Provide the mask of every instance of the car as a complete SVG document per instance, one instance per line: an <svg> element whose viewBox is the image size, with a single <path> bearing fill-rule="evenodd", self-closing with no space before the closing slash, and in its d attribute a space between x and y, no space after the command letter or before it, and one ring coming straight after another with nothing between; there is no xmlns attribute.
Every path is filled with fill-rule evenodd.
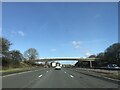
<svg viewBox="0 0 120 90"><path fill-rule="evenodd" d="M56 70L61 70L61 67L60 66L56 66L55 69Z"/></svg>
<svg viewBox="0 0 120 90"><path fill-rule="evenodd" d="M108 64L107 68L110 69L120 69L120 67L119 67L115 64Z"/></svg>

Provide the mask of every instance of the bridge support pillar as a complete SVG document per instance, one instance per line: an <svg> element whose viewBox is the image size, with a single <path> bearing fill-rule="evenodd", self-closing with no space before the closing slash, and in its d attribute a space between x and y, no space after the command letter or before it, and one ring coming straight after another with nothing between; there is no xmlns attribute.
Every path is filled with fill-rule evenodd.
<svg viewBox="0 0 120 90"><path fill-rule="evenodd" d="M92 61L90 61L90 68L92 68Z"/></svg>

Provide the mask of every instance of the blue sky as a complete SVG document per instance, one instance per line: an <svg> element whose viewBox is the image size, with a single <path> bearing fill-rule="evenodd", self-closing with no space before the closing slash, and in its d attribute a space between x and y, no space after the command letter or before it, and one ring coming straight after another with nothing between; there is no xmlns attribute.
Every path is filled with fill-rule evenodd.
<svg viewBox="0 0 120 90"><path fill-rule="evenodd" d="M15 49L20 50L22 54L25 51L29 48L33 48L37 49L39 53L39 57L43 58L44 57L84 57L88 56L92 54L98 54L99 52L103 52L106 48L114 43L118 42L118 4L116 3L104 3L106 2L100 3L81 3L83 2L77 3L51 3L33 3L25 2L23 3L3 3L2 12L2 18L3 16L2 24L3 36L10 40L13 44L10 49L10 50Z"/></svg>

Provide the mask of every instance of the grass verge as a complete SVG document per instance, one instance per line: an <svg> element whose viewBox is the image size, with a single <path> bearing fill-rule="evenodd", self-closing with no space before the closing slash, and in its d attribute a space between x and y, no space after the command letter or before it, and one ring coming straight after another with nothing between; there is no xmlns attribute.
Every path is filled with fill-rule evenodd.
<svg viewBox="0 0 120 90"><path fill-rule="evenodd" d="M33 70L41 68L39 67L26 67L22 68L11 68L6 70L2 70L0 71L2 74L2 76L15 73L23 72Z"/></svg>

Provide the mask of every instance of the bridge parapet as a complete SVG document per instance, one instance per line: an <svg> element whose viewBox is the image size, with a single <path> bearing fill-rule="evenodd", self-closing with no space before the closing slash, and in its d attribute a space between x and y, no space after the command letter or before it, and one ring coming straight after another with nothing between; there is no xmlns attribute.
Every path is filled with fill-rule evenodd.
<svg viewBox="0 0 120 90"><path fill-rule="evenodd" d="M100 58L41 58L34 61L50 61L63 60L67 61L68 60L77 61L81 60L79 61L94 61Z"/></svg>

